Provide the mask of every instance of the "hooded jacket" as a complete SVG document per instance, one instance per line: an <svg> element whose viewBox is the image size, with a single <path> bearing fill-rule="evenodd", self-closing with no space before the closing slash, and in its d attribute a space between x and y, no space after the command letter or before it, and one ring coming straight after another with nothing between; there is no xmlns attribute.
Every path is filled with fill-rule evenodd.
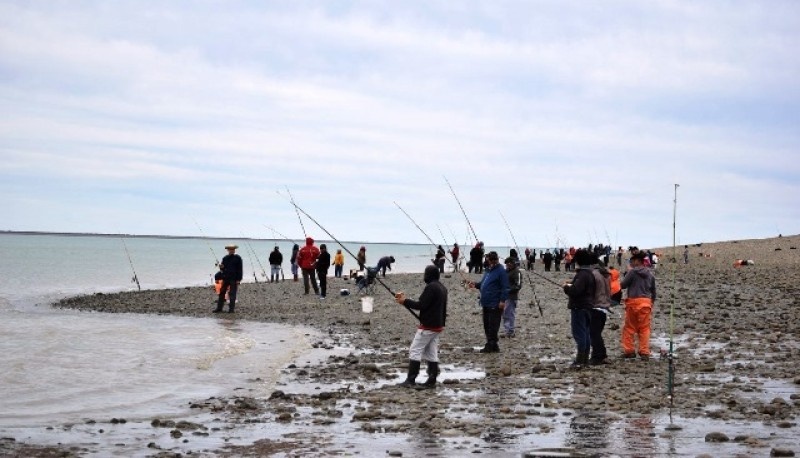
<svg viewBox="0 0 800 458"><path fill-rule="evenodd" d="M297 257L297 263L301 269L314 269L316 260L319 257L320 251L314 244L313 238L307 237L305 246L299 250Z"/></svg>
<svg viewBox="0 0 800 458"><path fill-rule="evenodd" d="M507 273L509 281L509 291L508 298L512 300L518 300L519 292L522 287L522 276L521 272L518 267L515 266L508 270Z"/></svg>
<svg viewBox="0 0 800 458"><path fill-rule="evenodd" d="M621 288L627 288L627 298L648 298L655 302L656 298L656 290L655 279L649 268L642 266L638 266L627 272L620 284Z"/></svg>
<svg viewBox="0 0 800 458"><path fill-rule="evenodd" d="M277 246L270 254L269 259L269 264L274 265L278 265L282 264L283 258L283 257L282 253L278 250Z"/></svg>
<svg viewBox="0 0 800 458"><path fill-rule="evenodd" d="M419 310L420 323L419 329L431 330L439 332L444 329L447 312L447 305L448 293L446 288L439 282L440 274L439 269L435 266L427 266L424 272L424 280L426 285L418 300L405 299L403 305L411 309Z"/></svg>

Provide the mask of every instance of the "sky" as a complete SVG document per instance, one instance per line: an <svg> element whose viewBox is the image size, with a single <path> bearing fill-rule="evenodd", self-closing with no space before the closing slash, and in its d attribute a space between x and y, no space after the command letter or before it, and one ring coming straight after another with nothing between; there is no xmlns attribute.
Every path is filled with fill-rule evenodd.
<svg viewBox="0 0 800 458"><path fill-rule="evenodd" d="M680 244L800 234L800 2L792 1L453 1L16 1L0 0L0 189L5 205L0 230L145 234L300 239L305 233L317 239L409 243L472 243L476 237L489 245L572 246L601 243L617 246L663 247ZM307 215L299 219L286 190Z"/></svg>

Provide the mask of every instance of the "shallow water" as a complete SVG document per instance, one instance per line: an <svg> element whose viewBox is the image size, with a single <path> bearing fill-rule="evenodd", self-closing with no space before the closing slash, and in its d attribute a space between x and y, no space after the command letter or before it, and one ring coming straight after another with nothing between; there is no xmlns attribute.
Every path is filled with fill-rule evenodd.
<svg viewBox="0 0 800 458"><path fill-rule="evenodd" d="M269 393L277 378L279 369L311 347L312 330L278 325L246 322L222 318L190 318L128 314L104 314L51 309L47 314L6 309L0 311L0 368L0 432L6 432L9 428L32 427L116 417L131 420L184 414L187 410L187 401L215 396L241 386L247 386L263 394Z"/></svg>

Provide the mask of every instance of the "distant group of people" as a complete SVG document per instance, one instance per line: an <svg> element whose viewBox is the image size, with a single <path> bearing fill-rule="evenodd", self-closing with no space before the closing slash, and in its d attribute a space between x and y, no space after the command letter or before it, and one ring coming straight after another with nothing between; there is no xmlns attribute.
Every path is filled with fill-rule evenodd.
<svg viewBox="0 0 800 458"><path fill-rule="evenodd" d="M330 266L334 266L334 278L342 278L343 274L345 259L341 249L337 249L336 253L331 257L326 245L322 243L318 248L314 243L314 238L307 237L302 248L298 244L294 244L289 262L293 281L298 282L301 276L303 280L304 294L309 295L312 288L316 295L323 299L327 296L327 279ZM218 265L219 270L215 276L215 290L218 295L217 307L213 311L218 314L223 311L224 303L228 301L229 313L234 313L238 286L241 282L243 275L243 265L241 257L235 252L239 245L226 245L228 253ZM278 246L275 246L268 259L270 266L270 283L281 281L286 281L282 266L284 258ZM391 269L396 259L392 256L385 256L380 258L374 269L379 272L385 277L386 271ZM360 270L366 270L366 248L361 246L356 258Z"/></svg>

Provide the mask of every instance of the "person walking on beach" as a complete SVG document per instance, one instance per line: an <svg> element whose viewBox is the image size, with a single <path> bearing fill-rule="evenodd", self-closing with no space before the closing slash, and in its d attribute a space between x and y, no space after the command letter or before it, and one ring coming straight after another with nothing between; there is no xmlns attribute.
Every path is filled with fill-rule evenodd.
<svg viewBox="0 0 800 458"><path fill-rule="evenodd" d="M299 251L299 245L294 243L290 259L291 270L293 277L293 281L298 282L298 267L297 258Z"/></svg>
<svg viewBox="0 0 800 458"><path fill-rule="evenodd" d="M503 311L506 305L510 288L508 276L504 268L499 262L499 257L496 251L491 251L486 254L487 267L480 282L468 284L472 288L480 289L480 304L482 308L483 325L486 341L485 347L479 351L483 353L496 353L500 352L498 337Z"/></svg>
<svg viewBox="0 0 800 458"><path fill-rule="evenodd" d="M327 289L327 276L331 262L331 257L325 244L321 244L319 248L320 253L316 261L316 271L319 282L320 298L323 299L326 297Z"/></svg>
<svg viewBox="0 0 800 458"><path fill-rule="evenodd" d="M361 246L357 254L357 264L358 262L359 270L361 271L365 270L366 262L366 250L365 246Z"/></svg>
<svg viewBox="0 0 800 458"><path fill-rule="evenodd" d="M589 326L591 353L589 360L589 365L598 365L607 363L607 351L602 334L607 318L611 304L611 292L610 280L611 274L609 270L605 268L604 261L593 254L597 266L591 269L594 279L595 292L594 297L593 306L590 312L590 328Z"/></svg>
<svg viewBox="0 0 800 458"><path fill-rule="evenodd" d="M509 292L502 315L502 319L504 334L500 337L513 338L515 335L515 324L516 308L518 301L518 295L522 285L522 274L515 258L509 257L505 259L505 267L509 282Z"/></svg>
<svg viewBox="0 0 800 458"><path fill-rule="evenodd" d="M229 313L234 313L238 287L243 277L243 265L241 257L234 252L239 247L236 245L228 245L224 248L229 252L222 260L219 267L223 274L222 285L219 292L216 309L212 312L217 313L222 312L226 294L228 294L229 302Z"/></svg>
<svg viewBox="0 0 800 458"><path fill-rule="evenodd" d="M391 270L391 264L395 262L395 258L392 256L385 256L380 258L377 265L375 269L380 272L385 279L386 273L386 269Z"/></svg>
<svg viewBox="0 0 800 458"><path fill-rule="evenodd" d="M638 354L643 359L650 359L649 341L651 330L651 320L652 310L656 297L656 282L651 270L644 266L646 255L643 251L638 251L631 256L631 268L626 274L621 282L621 287L627 290L627 297L625 301L625 320L622 332L621 344L623 352L622 358L636 358L636 349L633 339L638 338Z"/></svg>
<svg viewBox="0 0 800 458"><path fill-rule="evenodd" d="M271 271L270 282L277 282L281 274L282 268L283 255L280 251L278 246L275 246L273 251L271 252L268 260L271 267Z"/></svg>
<svg viewBox="0 0 800 458"><path fill-rule="evenodd" d="M334 271L335 278L341 278L342 276L343 268L345 259L341 249L338 249L333 259Z"/></svg>
<svg viewBox="0 0 800 458"><path fill-rule="evenodd" d="M572 335L577 347L577 355L570 367L580 369L588 365L589 354L591 345L590 328L591 311L593 307L595 292L595 280L591 271L592 255L586 249L578 249L573 259L576 265L576 272L571 282L564 283L563 290L568 296L568 308L570 312Z"/></svg>
<svg viewBox="0 0 800 458"><path fill-rule="evenodd" d="M448 290L439 282L440 273L437 267L430 265L425 268L423 279L426 285L417 302L406 298L405 293L401 292L396 293L396 301L403 306L420 311L419 316L420 321L409 350L409 364L407 378L399 386L431 389L435 387L436 380L440 372L438 352L440 336L444 329L447 313ZM422 385L415 385L415 379L419 373L422 360L427 362L427 379Z"/></svg>
<svg viewBox="0 0 800 458"><path fill-rule="evenodd" d="M314 244L313 238L307 236L305 246L298 251L297 259L297 263L301 270L303 279L304 290L304 294L309 295L309 279L315 293L315 294L319 295L315 271L315 264L320 254L320 250Z"/></svg>

